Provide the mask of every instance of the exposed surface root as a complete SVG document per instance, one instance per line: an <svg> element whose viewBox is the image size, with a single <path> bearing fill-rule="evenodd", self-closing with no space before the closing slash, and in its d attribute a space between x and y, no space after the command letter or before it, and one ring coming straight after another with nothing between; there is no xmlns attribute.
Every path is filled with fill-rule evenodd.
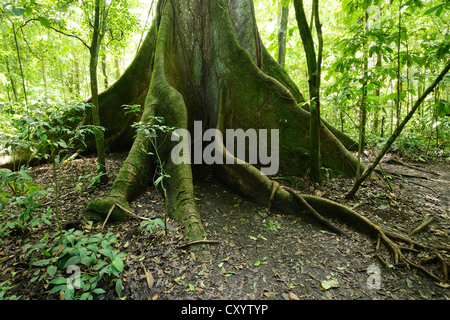
<svg viewBox="0 0 450 320"><path fill-rule="evenodd" d="M98 199L91 202L88 206L86 210L86 214L90 217L96 220L111 221L123 221L128 219L134 216L134 214L128 203L122 199L117 197L109 196L102 199Z"/></svg>
<svg viewBox="0 0 450 320"><path fill-rule="evenodd" d="M313 206L326 210L320 212L326 213L346 222L350 222L351 226L359 232L363 232L378 238L376 248L378 251L381 241L391 253L394 264L398 264L401 260L412 267L421 271L434 280L440 282L448 282L448 268L449 262L444 260L437 250L442 249L450 252L450 247L443 247L437 248L428 246L415 241L405 235L390 231L385 230L375 223L371 221L355 211L340 204L328 200L313 196L304 195L303 198ZM430 252L431 255L437 258L441 265L443 276L444 277L440 278L433 274L424 267L418 263L414 263L403 254L402 250L405 251L415 251L420 254L423 251ZM398 242L408 244L408 247L400 246Z"/></svg>
<svg viewBox="0 0 450 320"><path fill-rule="evenodd" d="M422 272L435 281L448 282L448 262L439 254L438 249L450 250L450 247L436 248L424 245L411 239L405 235L386 230L352 209L340 204L324 198L305 194L301 195L296 191L288 187L278 187L276 182L263 175L255 167L247 164L221 165L216 171L224 182L234 190L258 204L268 203L270 208L274 203L274 209L295 214L301 209L305 209L313 216L315 220L325 225L336 233L347 235L344 231L334 225L324 217L332 218L342 221L357 231L367 234L378 239L376 249L378 250L382 242L391 253L394 265L402 262ZM402 250L415 251L419 253L427 250L441 265L443 278L436 276L419 263L413 262L403 254ZM399 245L398 242L408 244L408 247ZM231 156L228 152L224 149L226 155Z"/></svg>
<svg viewBox="0 0 450 320"><path fill-rule="evenodd" d="M396 240L396 241L407 244L409 247L400 246L395 242L390 240L389 246L396 254L396 260L394 260L395 264L399 262L399 260L403 261L412 267L422 272L429 277L436 281L444 283L448 282L448 271L449 261L446 261L438 251L441 250L450 251L450 247L440 246L442 247L436 247L428 246L413 240L406 236L401 234L390 231L383 231L384 236L388 239ZM433 259L437 259L441 266L443 276L444 277L440 278L429 271L420 263L414 263L403 254L402 251L411 251L420 253L423 251L428 252L432 260ZM421 262L427 262L431 259L426 259ZM418 250L421 249L422 251Z"/></svg>
<svg viewBox="0 0 450 320"><path fill-rule="evenodd" d="M313 217L316 220L330 229L338 234L348 236L348 234L343 231L339 228L332 224L331 222L324 218L303 198L301 194L300 194L294 190L288 187L283 187L283 189L287 190L301 205L302 206L307 209L307 210Z"/></svg>

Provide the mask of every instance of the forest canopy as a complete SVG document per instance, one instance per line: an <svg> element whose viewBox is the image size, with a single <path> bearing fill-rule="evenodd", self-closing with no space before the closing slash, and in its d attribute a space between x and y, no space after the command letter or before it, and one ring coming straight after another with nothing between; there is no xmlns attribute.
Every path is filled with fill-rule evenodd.
<svg viewBox="0 0 450 320"><path fill-rule="evenodd" d="M359 115L363 83L367 89L365 94L367 137L373 147L379 145L411 107L414 101L425 89L448 59L449 45L448 1L395 1L391 3L364 1L327 1L320 3L324 52L322 71L322 114L327 121L356 139L358 135ZM29 110L62 103L78 102L90 98L89 73L89 54L75 36L88 41L90 32L87 2L35 1L5 1L2 5L1 31L2 35L0 78L1 124L3 132L8 133L14 130L10 124L11 115L21 115L27 104ZM123 2L111 11L111 24L100 51L99 67L99 90L104 90L119 78L136 53L155 13L155 1L136 1ZM448 93L448 76L422 105L394 147L399 150L417 157L448 154L448 116L449 112ZM292 4L286 28L285 68L304 95L308 97L308 89L306 60ZM277 1L255 1L255 12L261 38L271 55L278 59L278 36L281 10ZM369 28L365 31L364 14L367 10ZM311 13L311 3L305 2L305 10ZM72 36L56 32L50 28L56 28ZM367 73L363 74L365 59L367 63Z"/></svg>

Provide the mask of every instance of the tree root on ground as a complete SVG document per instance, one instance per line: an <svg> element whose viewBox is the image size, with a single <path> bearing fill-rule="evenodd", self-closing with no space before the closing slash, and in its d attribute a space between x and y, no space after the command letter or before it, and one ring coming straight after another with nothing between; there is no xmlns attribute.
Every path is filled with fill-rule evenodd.
<svg viewBox="0 0 450 320"><path fill-rule="evenodd" d="M292 189L288 187L281 187L284 189L288 191L301 205L302 206L306 208L309 213L313 216L313 218L322 224L326 226L331 230L337 233L337 234L349 236L347 233L342 230L331 223L331 222L324 218L303 198L303 196Z"/></svg>
<svg viewBox="0 0 450 320"><path fill-rule="evenodd" d="M390 251L393 259L394 265L399 264L401 260L411 267L420 271L430 278L438 282L443 283L448 282L448 270L449 262L444 259L438 250L450 251L450 247L444 246L428 246L413 240L405 235L384 229L350 208L344 206L325 199L313 196L301 195L289 188L283 187L286 190L298 200L302 198L302 203L314 200L316 207L321 207L320 203L325 204L323 207L327 208L325 212L335 215L331 213L335 211L339 213L341 219L345 221L352 221L356 231L369 230L368 234L377 238L376 252L380 248L381 242ZM416 263L407 258L402 251L407 251L419 253L428 252L430 256L439 262L441 266L442 278L435 275L419 263ZM341 231L336 227L323 217L319 213L313 209L314 203L306 206L313 215L315 219L324 224L334 231ZM408 246L401 246L397 242L406 244Z"/></svg>
<svg viewBox="0 0 450 320"><path fill-rule="evenodd" d="M327 218L337 219L345 223L357 231L377 239L376 252L380 248L381 242L391 252L394 266L401 261L411 267L420 271L437 282L444 283L448 281L448 271L449 261L445 260L438 250L450 251L450 247L444 246L428 246L413 240L405 235L390 231L384 229L361 214L343 205L327 199L311 195L301 194L288 187L279 186L278 182L271 180L252 165L245 163L244 164L220 165L216 167L216 172L219 178L232 189L259 205L267 205L271 209L297 214L300 210L305 209L317 221L338 234L349 236L350 235L330 222ZM427 252L441 264L442 277L438 277L424 267L419 263L415 263L404 255L402 251L408 251L420 253ZM223 146L224 157L233 157ZM398 243L403 243L408 246L403 246Z"/></svg>
<svg viewBox="0 0 450 320"><path fill-rule="evenodd" d="M385 230L353 210L339 204L334 204L330 201L323 199L327 204L328 210L333 210L333 207L341 213L345 212L346 215L345 220L360 221L361 224L364 224L372 230L371 234L377 236L376 252L379 248L382 241L391 253L395 265L402 261L411 267L422 272L430 278L438 282L443 283L448 282L448 273L449 261L446 261L438 251L441 250L450 251L450 247L443 246L437 247L425 245L411 239L407 236L391 231ZM402 251L408 251L421 253L420 249L429 253L431 258L438 261L441 266L442 278L435 275L419 263L415 263L406 257ZM316 220L325 225L335 232L348 235L332 224L318 213L308 202L309 196L303 196L288 187L282 187L286 190L298 200L306 207ZM401 246L397 242L403 243L408 245L407 247ZM318 197L315 201L321 202ZM388 265L386 262L384 262L387 267ZM427 261L432 260L427 258ZM358 227L355 228L360 231Z"/></svg>

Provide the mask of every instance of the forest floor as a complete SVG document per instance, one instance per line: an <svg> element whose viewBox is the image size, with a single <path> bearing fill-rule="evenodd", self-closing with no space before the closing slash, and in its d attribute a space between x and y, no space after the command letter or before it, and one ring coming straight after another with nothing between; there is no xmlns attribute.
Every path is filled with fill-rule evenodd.
<svg viewBox="0 0 450 320"><path fill-rule="evenodd" d="M101 231L102 222L93 223L94 229L89 225L83 211L92 199L100 197L108 191L110 184L92 190L86 189L86 182L81 178L95 172L95 158L73 160L60 166L60 208L64 222L78 220L84 233L112 232L116 234L120 251L127 253L124 263L122 297L131 300L223 299L332 300L450 300L450 291L447 284L438 283L403 264L393 265L385 246L375 251L376 241L342 224L338 226L351 234L351 238L336 235L310 220L302 213L296 216L267 211L241 198L225 187L206 168L194 167L194 174L196 198L209 239L219 240L217 244L210 246L210 256L200 261L181 246L186 243L181 226L169 219L167 225L168 235L164 235L164 229L149 233L140 227L142 220L134 219L124 223L109 224ZM448 161L416 162L390 154L383 159L382 167L391 178L392 190L381 180L365 183L354 200L346 200L343 195L352 185L353 180L333 177L328 178L319 186L312 186L306 178L286 177L278 182L305 193L315 194L349 206L385 228L406 234L427 219L435 218L427 229L411 238L427 243L448 245L450 230L450 165ZM15 294L21 298L42 300L59 299L57 294L48 295L51 286L31 281L33 269L28 269L22 246L39 242L49 230L49 226L42 226L26 237L6 239L0 250L0 282L9 281L10 285L7 295ZM130 205L138 216L150 218L164 217L164 203L161 190L149 187ZM53 176L50 166L33 167L35 181L51 189ZM112 182L120 168L125 155L115 154L106 159ZM368 286L369 272L379 267L378 289ZM107 293L97 295L95 299L108 300L119 299L113 288L106 288ZM377 259L378 252L390 263L389 269ZM442 276L438 265L426 266L438 276ZM80 181L85 183L83 188L75 187ZM449 260L450 252L443 253ZM53 202L44 203L51 206Z"/></svg>

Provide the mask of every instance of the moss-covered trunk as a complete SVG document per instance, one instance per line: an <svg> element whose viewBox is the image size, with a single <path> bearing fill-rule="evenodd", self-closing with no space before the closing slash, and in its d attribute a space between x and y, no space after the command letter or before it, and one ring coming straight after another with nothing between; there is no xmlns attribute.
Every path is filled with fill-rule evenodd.
<svg viewBox="0 0 450 320"><path fill-rule="evenodd" d="M309 166L309 113L298 105L305 100L297 87L286 72L270 55L261 43L254 15L253 2L249 0L213 0L205 1L161 0L158 4L157 16L147 37L135 60L121 78L100 96L101 117L110 146L122 147L132 144L129 154L107 197L92 202L87 209L88 214L104 217L111 211L111 220L125 219L131 214L128 204L151 180L154 160L147 152L152 146L147 136L140 131L133 140L135 133L129 124L138 119L124 113L123 104L139 103L144 106L140 121L147 124L154 117L164 117L166 126L188 129L194 139L194 124L199 120L202 124L202 129L219 128L224 135L227 129L255 130L259 135L260 129L279 130L279 150L270 150L279 154L279 172L305 175ZM190 163L176 164L170 156L174 144L183 143L185 150L192 149L191 141L173 142L167 137L158 139L157 152L165 173L170 177L164 178L169 213L185 226L186 234L192 240L202 239L206 234L201 224L200 216L194 200L193 181ZM355 158L332 132L332 128L325 121L321 128L323 165L342 175L353 176L358 165ZM223 174L248 170L254 173L265 163L247 163L235 171L237 164L223 165L217 172L226 180ZM250 193L260 190L259 186L250 184L246 187ZM259 183L268 183L268 177L263 176ZM221 146L227 145L225 141L215 141ZM242 180L247 175L242 171ZM225 150L225 154L234 150Z"/></svg>

